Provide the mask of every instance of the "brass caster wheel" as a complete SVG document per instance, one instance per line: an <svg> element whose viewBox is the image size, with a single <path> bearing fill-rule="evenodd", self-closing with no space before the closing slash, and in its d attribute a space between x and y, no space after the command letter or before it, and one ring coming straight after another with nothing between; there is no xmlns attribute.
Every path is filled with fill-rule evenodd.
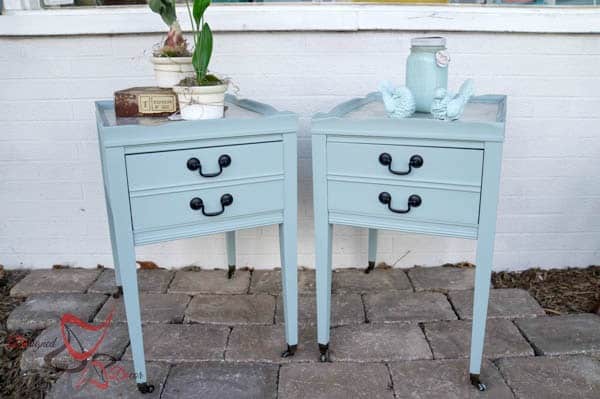
<svg viewBox="0 0 600 399"><path fill-rule="evenodd" d="M291 357L295 355L297 349L297 345L288 345L286 350L281 354L282 358L286 358Z"/></svg>
<svg viewBox="0 0 600 399"><path fill-rule="evenodd" d="M113 291L112 297L116 299L121 298L123 294L123 290L122 286L118 286L116 291L114 293Z"/></svg>
<svg viewBox="0 0 600 399"><path fill-rule="evenodd" d="M479 374L470 374L470 380L471 384L475 386L478 390L482 392L487 390L487 386L483 383L481 382Z"/></svg>
<svg viewBox="0 0 600 399"><path fill-rule="evenodd" d="M236 269L236 265L229 265L228 268L228 275L227 273L228 279L229 279L233 278Z"/></svg>
<svg viewBox="0 0 600 399"><path fill-rule="evenodd" d="M329 350L329 344L319 344L319 350L320 352L319 361L325 363L323 362L328 362L330 361Z"/></svg>
<svg viewBox="0 0 600 399"><path fill-rule="evenodd" d="M138 383L137 386L139 391L143 394L151 393L154 392L155 387L152 385L145 382L143 383Z"/></svg>

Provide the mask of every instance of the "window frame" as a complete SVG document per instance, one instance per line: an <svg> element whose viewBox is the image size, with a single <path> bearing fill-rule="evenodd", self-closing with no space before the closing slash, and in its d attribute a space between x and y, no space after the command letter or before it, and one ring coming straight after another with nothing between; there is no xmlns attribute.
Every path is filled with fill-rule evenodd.
<svg viewBox="0 0 600 399"><path fill-rule="evenodd" d="M223 3L215 3L207 10L207 17L214 31L240 32L245 31L382 31L488 32L541 33L600 33L600 8L567 6L545 7L522 7L466 4L426 5L339 3ZM109 34L164 33L166 28L161 20L144 5L136 6L75 7L30 10L20 10L8 9L0 18L0 36L104 35ZM183 30L190 29L188 18L180 18ZM178 6L178 15L188 15L185 6ZM24 0L3 0L5 5L17 3Z"/></svg>

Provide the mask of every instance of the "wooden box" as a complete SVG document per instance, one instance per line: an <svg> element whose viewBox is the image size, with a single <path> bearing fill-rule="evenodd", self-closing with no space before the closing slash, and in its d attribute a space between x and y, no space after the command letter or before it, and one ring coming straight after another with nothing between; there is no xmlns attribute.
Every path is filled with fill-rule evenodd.
<svg viewBox="0 0 600 399"><path fill-rule="evenodd" d="M115 106L115 112L117 117L163 117L171 115L179 110L176 94L171 89L154 87L135 87L114 92Z"/></svg>

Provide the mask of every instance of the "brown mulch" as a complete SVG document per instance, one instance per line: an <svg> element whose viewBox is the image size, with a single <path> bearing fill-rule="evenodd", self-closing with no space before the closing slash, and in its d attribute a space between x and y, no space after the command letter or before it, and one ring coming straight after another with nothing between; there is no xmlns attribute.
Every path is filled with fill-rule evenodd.
<svg viewBox="0 0 600 399"><path fill-rule="evenodd" d="M14 345L16 336L28 342L32 342L37 334L29 332L20 333L16 332L8 332L6 328L6 320L11 311L21 303L23 299L10 297L10 289L28 273L28 271L18 270L13 271L5 270L4 275L0 277L0 398L43 398L51 385L57 378L56 372L50 371L34 372L22 374L19 367L21 356L25 349Z"/></svg>
<svg viewBox="0 0 600 399"><path fill-rule="evenodd" d="M536 299L549 315L557 315L569 313L597 313L600 305L600 266L590 266L586 268L576 268L543 270L538 268L530 269L520 272L494 272L492 278L492 282L495 288L517 288L526 289Z"/></svg>

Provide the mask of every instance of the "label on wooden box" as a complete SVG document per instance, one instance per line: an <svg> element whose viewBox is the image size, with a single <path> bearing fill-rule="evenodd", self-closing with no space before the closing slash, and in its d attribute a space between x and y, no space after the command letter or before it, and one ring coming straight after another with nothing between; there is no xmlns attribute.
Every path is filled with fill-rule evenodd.
<svg viewBox="0 0 600 399"><path fill-rule="evenodd" d="M174 113L178 110L178 106L176 94L170 89L154 87L135 87L128 89L122 90L115 92L115 112L117 117L133 117L154 116L161 117L168 116Z"/></svg>

